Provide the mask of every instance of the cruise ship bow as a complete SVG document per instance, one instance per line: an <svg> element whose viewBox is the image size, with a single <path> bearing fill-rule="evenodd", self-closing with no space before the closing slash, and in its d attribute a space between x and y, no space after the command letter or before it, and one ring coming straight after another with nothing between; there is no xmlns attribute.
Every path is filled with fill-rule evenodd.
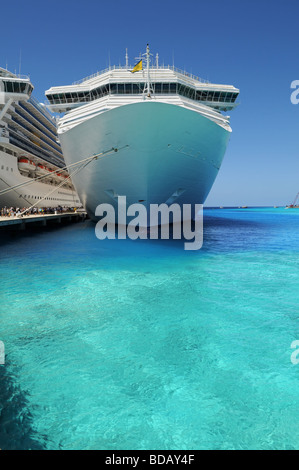
<svg viewBox="0 0 299 470"><path fill-rule="evenodd" d="M137 68L126 66L111 67L72 85L52 88L46 92L50 110L64 114L59 121L58 133L67 166L112 148L119 150L99 157L93 161L74 177L73 182L84 206L92 219L96 219L95 212L98 204L107 203L117 207L118 196L126 196L127 204L142 203L148 208L152 204L204 204L220 168L231 133L229 117L222 113L234 109L239 90L233 86L213 84L171 66L158 65L158 56L153 64L148 45L146 53L139 58Z"/></svg>

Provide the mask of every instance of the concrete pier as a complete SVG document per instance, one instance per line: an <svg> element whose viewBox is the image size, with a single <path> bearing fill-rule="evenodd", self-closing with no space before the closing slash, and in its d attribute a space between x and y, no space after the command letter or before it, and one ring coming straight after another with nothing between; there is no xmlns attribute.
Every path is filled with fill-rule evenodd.
<svg viewBox="0 0 299 470"><path fill-rule="evenodd" d="M50 224L58 224L75 222L84 221L87 217L87 213L79 211L81 212L71 212L55 214L35 215L26 216L20 217L0 217L0 230L25 230L27 226L39 226L44 227Z"/></svg>

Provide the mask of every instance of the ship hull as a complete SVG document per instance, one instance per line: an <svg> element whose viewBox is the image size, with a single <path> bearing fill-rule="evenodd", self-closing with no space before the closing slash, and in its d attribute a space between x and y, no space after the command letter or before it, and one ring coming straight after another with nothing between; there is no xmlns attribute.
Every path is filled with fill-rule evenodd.
<svg viewBox="0 0 299 470"><path fill-rule="evenodd" d="M159 102L150 102L146 101L118 107L91 118L59 135L66 164L69 165L113 148L118 150L93 160L72 179L81 201L92 220L97 220L95 214L97 206L104 203L112 204L117 209L118 196L126 196L127 205L140 202L148 208L152 204L173 203L182 204L204 204L217 175L223 159L231 131L225 128L199 113L183 107Z"/></svg>
<svg viewBox="0 0 299 470"><path fill-rule="evenodd" d="M55 186L48 184L34 181L32 178L24 176L19 172L17 158L0 150L0 192L18 185L24 184L24 186L11 190L0 196L0 208L9 207L28 208L34 205L37 208L64 206L69 207L78 207L80 203L77 196L74 191L62 187L50 194L55 188Z"/></svg>

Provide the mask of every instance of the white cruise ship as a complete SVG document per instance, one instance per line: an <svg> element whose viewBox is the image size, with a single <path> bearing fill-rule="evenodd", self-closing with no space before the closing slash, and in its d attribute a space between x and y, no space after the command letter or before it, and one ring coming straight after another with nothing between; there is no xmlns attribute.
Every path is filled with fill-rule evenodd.
<svg viewBox="0 0 299 470"><path fill-rule="evenodd" d="M55 118L31 96L33 89L29 77L16 75L0 67L0 208L9 207L28 208L33 206L38 208L43 207L55 207L60 206L77 207L81 204L67 172L62 170L65 166L60 145L57 140L57 127Z"/></svg>
<svg viewBox="0 0 299 470"><path fill-rule="evenodd" d="M228 116L221 113L235 109L239 90L233 86L213 84L171 66L159 65L158 55L152 62L149 46L134 68L129 66L126 55L126 66L114 66L71 85L51 87L46 93L51 112L65 113L58 122L58 135L67 165L103 153L72 179L82 202L91 218L95 219L95 210L100 203L111 203L117 208L118 196L126 196L128 205L142 202L148 209L150 204L203 204L214 182L222 162L231 132ZM113 147L115 152L108 152Z"/></svg>

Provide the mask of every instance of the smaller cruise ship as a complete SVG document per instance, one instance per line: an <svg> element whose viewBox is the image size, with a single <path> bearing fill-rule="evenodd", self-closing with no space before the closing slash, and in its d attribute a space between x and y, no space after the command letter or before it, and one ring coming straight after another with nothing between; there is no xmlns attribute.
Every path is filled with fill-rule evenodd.
<svg viewBox="0 0 299 470"><path fill-rule="evenodd" d="M58 141L56 121L43 105L39 104L32 95L33 87L29 77L14 74L0 67L0 208L9 207L27 208L33 206L38 208L63 206L72 207L80 207L81 203L65 168L65 164L60 145Z"/></svg>

